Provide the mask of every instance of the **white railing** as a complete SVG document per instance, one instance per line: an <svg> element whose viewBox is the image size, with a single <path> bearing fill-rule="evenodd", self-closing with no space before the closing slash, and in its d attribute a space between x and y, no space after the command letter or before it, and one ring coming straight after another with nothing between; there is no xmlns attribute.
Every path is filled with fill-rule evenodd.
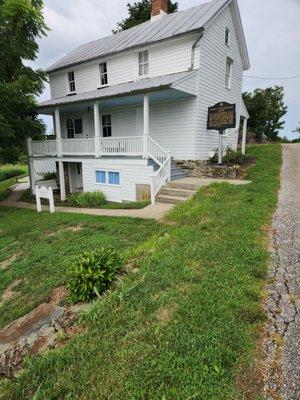
<svg viewBox="0 0 300 400"><path fill-rule="evenodd" d="M148 150L148 156L154 160L159 166L161 166L165 163L169 156L169 153L165 150L155 141L150 137L148 137L148 147L147 152Z"/></svg>
<svg viewBox="0 0 300 400"><path fill-rule="evenodd" d="M130 156L139 156L143 154L143 136L132 136L132 137L100 138L100 155L115 156L113 155Z"/></svg>
<svg viewBox="0 0 300 400"><path fill-rule="evenodd" d="M71 155L94 155L95 153L95 143L94 138L86 138L82 139L62 139L61 142L62 150L62 154Z"/></svg>
<svg viewBox="0 0 300 400"><path fill-rule="evenodd" d="M165 161L158 170L155 174L154 173L152 178L151 193L151 203L154 204L156 196L160 190L166 183L166 182L170 180L171 174L171 158L169 154Z"/></svg>
<svg viewBox="0 0 300 400"><path fill-rule="evenodd" d="M54 140L41 140L39 141L30 141L29 144L31 150L31 154L34 156L39 155L51 156L55 156L57 153L57 148L56 141Z"/></svg>

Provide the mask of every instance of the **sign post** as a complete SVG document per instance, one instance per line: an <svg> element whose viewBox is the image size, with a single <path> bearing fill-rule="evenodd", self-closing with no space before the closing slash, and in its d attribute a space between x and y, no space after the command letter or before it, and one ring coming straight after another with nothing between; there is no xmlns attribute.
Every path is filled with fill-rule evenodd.
<svg viewBox="0 0 300 400"><path fill-rule="evenodd" d="M236 104L231 104L224 102L220 102L211 107L208 108L207 130L219 130L218 151L218 164L222 164L223 143L223 135L226 129L235 128L236 126Z"/></svg>
<svg viewBox="0 0 300 400"><path fill-rule="evenodd" d="M42 211L41 200L41 198L45 198L49 200L50 212L53 213L55 212L54 202L53 191L51 187L48 188L44 186L38 187L40 186L36 186L36 197L37 211L40 212Z"/></svg>

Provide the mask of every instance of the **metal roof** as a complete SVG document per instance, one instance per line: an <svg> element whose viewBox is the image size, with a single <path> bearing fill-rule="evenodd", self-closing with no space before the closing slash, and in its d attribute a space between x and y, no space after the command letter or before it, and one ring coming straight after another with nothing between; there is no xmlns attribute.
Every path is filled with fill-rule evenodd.
<svg viewBox="0 0 300 400"><path fill-rule="evenodd" d="M91 91L48 100L38 104L39 109L48 107L74 103L91 100L95 100L118 96L154 89L168 88L172 87L172 85L197 73L196 71L187 71L179 73L144 79L122 84L114 85Z"/></svg>
<svg viewBox="0 0 300 400"><path fill-rule="evenodd" d="M91 60L103 57L126 50L161 41L170 38L180 36L185 34L199 31L215 14L221 8L230 1L228 0L213 0L207 3L181 11L170 14L156 20L150 20L135 27L82 45L77 48L49 67L46 72L50 72Z"/></svg>

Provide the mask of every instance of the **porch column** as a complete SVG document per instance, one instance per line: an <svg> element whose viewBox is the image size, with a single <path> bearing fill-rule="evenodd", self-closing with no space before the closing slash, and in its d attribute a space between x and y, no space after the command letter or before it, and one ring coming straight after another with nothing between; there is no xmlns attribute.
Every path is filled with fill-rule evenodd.
<svg viewBox="0 0 300 400"><path fill-rule="evenodd" d="M242 139L242 143L241 150L242 154L245 154L246 147L246 143L247 127L247 120L249 119L245 118L243 120L243 124Z"/></svg>
<svg viewBox="0 0 300 400"><path fill-rule="evenodd" d="M100 113L99 103L95 101L94 106L94 132L95 130L94 139L95 153L95 157L99 158L100 156Z"/></svg>
<svg viewBox="0 0 300 400"><path fill-rule="evenodd" d="M61 161L59 161L59 174L60 192L60 196L62 201L65 201L66 199L66 193L65 182L64 169L63 162Z"/></svg>
<svg viewBox="0 0 300 400"><path fill-rule="evenodd" d="M30 190L32 195L35 195L35 175L34 162L32 156L32 139L30 138L29 137L27 141L28 159L28 167L30 186Z"/></svg>
<svg viewBox="0 0 300 400"><path fill-rule="evenodd" d="M145 94L144 96L143 103L143 158L148 158L148 142L149 132L150 122L149 103L149 95Z"/></svg>
<svg viewBox="0 0 300 400"><path fill-rule="evenodd" d="M55 109L55 128L56 138L57 152L57 156L60 157L62 156L62 152L61 135L61 131L60 118L60 114L59 109L57 106Z"/></svg>

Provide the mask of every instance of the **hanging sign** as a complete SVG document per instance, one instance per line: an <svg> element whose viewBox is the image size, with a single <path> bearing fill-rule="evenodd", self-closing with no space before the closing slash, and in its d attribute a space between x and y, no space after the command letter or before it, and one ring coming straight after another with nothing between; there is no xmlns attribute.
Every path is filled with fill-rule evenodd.
<svg viewBox="0 0 300 400"><path fill-rule="evenodd" d="M44 198L49 200L50 212L53 213L55 212L54 201L53 193L53 189L51 187L47 188L46 186L36 186L35 194L36 196L37 211L40 212L42 211L41 200L41 198Z"/></svg>
<svg viewBox="0 0 300 400"><path fill-rule="evenodd" d="M207 127L208 130L218 130L222 134L226 129L235 128L236 126L236 104L231 104L224 102L220 102L211 107L208 108L208 112Z"/></svg>

